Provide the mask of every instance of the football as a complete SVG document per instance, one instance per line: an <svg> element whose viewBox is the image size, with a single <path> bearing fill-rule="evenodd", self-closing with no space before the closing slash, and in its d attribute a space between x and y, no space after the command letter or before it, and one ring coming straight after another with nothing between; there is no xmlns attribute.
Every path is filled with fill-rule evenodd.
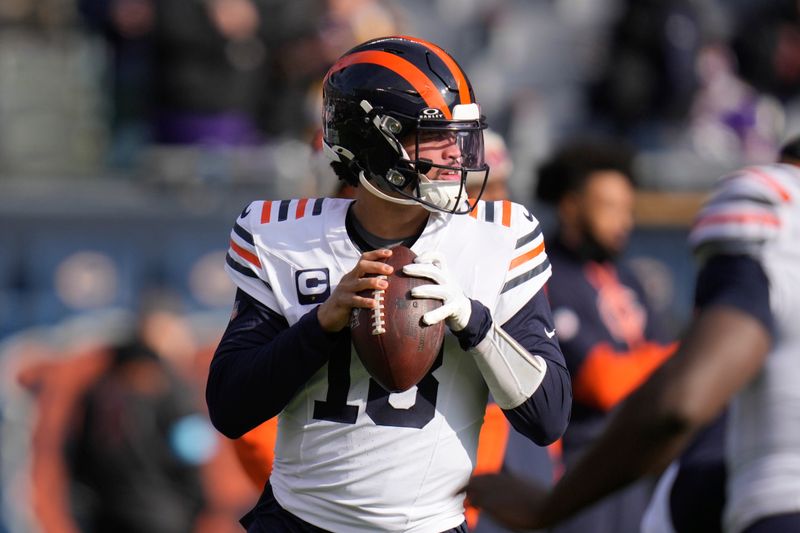
<svg viewBox="0 0 800 533"><path fill-rule="evenodd" d="M416 385L428 372L438 356L445 334L445 321L429 326L422 323L422 316L427 312L441 306L441 300L412 298L411 289L416 286L434 283L431 279L411 277L402 273L402 266L413 262L416 254L407 247L397 246L392 248L393 254L384 261L394 267L394 272L387 277L388 287L384 290L369 291L365 296L371 297L380 303L375 309L354 308L351 317L351 334L352 342L361 361L373 378L386 390L392 392L404 391Z"/></svg>

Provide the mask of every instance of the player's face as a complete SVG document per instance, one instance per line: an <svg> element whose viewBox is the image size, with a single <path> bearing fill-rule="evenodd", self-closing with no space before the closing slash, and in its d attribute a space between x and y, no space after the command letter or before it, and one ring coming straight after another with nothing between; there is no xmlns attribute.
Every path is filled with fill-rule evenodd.
<svg viewBox="0 0 800 533"><path fill-rule="evenodd" d="M403 143L404 147L412 160L417 159L430 161L434 165L425 175L431 180L460 180L462 175L458 171L436 167L435 165L459 166L463 155L456 140L456 133L448 132L421 132L419 140L419 151L417 152L416 140L413 135Z"/></svg>
<svg viewBox="0 0 800 533"><path fill-rule="evenodd" d="M628 238L633 227L634 195L634 189L624 175L616 171L602 171L591 174L579 196L579 206L578 215L586 237L594 241L610 256L615 256L621 253L627 244Z"/></svg>

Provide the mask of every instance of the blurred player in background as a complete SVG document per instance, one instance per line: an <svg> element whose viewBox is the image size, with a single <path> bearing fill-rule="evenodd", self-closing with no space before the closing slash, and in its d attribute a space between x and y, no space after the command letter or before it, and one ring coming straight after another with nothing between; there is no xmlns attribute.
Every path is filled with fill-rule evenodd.
<svg viewBox="0 0 800 533"><path fill-rule="evenodd" d="M745 168L721 179L697 218L689 239L702 265L697 277L695 299L697 314L677 353L622 405L605 432L549 493L505 475L473 478L466 491L473 503L514 527L546 527L563 520L606 495L647 474L660 470L680 454L695 434L731 403L724 444L727 473L723 528L728 533L763 533L800 531L800 389L796 385L800 375L799 332L795 324L800 305L796 292L800 282L800 266L796 246L800 224L800 137L784 146L781 163ZM662 531L674 530L666 522Z"/></svg>
<svg viewBox="0 0 800 533"><path fill-rule="evenodd" d="M231 320L211 364L206 394L212 421L227 437L236 438L278 415L278 432L273 470L258 505L242 521L249 531L466 531L462 496L456 494L474 466L477 441L489 391L514 427L542 446L559 438L567 424L571 402L569 379L557 342L544 333L552 329L549 305L541 289L551 273L537 220L521 206L507 202L467 202L465 186L469 172L487 173L482 142L485 125L467 78L454 59L436 45L410 37L391 37L369 41L349 51L336 62L324 80L324 147L338 176L355 187L355 201L329 198L255 202L248 206L233 226L227 266L238 290ZM437 361L417 387L392 395L372 380L351 348L348 324L354 307L373 308L376 302L357 293L385 288L387 282L374 274L389 274L392 268L382 262L397 244L409 245L419 256L403 273L435 282L414 289L413 296L439 298L444 305L424 317L429 324L445 320L451 332Z"/></svg>
<svg viewBox="0 0 800 533"><path fill-rule="evenodd" d="M607 140L580 140L567 143L556 151L540 168L536 193L539 200L554 206L558 217L555 238L549 239L548 254L555 270L547 288L558 337L573 381L574 402L570 424L562 440L563 463L567 469L603 429L609 412L634 389L674 351L654 318L643 288L631 269L621 259L633 227L634 181L631 166L632 155L624 145ZM600 503L556 529L563 533L611 533L636 530L650 496L652 483L644 481Z"/></svg>

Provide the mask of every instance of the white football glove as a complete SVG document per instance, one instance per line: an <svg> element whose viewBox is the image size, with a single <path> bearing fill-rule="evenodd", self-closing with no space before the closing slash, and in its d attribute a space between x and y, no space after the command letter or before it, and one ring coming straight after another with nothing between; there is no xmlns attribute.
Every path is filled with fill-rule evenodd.
<svg viewBox="0 0 800 533"><path fill-rule="evenodd" d="M436 284L423 285L416 287L411 290L412 297L437 299L443 302L442 306L423 315L424 324L432 325L446 319L448 327L454 332L462 331L468 324L472 309L470 300L463 292L458 283L447 269L443 254L437 250L423 253L416 257L414 263L403 267L403 273L410 276L432 279Z"/></svg>

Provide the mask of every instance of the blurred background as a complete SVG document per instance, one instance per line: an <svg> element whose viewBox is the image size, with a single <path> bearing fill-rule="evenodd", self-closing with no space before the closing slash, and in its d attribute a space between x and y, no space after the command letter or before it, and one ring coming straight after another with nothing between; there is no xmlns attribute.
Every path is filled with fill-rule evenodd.
<svg viewBox="0 0 800 533"><path fill-rule="evenodd" d="M314 142L319 127L322 75L339 55L365 39L391 34L410 34L430 40L449 50L467 71L491 128L506 141L511 199L532 207L546 225L549 214L533 202L537 166L563 139L593 133L620 138L635 149L638 180L637 225L628 254L661 317L677 334L689 318L694 267L685 244L686 229L710 184L725 172L745 164L772 161L781 142L800 131L800 4L795 0L204 0L1 0L0 5L0 366L0 532L93 530L58 517L68 506L60 487L67 475L48 463L65 443L97 438L75 430L89 426L83 400L87 385L119 368L135 394L164 401L168 443L197 478L199 524L208 531L228 531L254 500L253 490L235 464L231 450L206 426L202 395L208 361L229 314L234 290L222 269L231 223L249 200L335 195L338 183L320 159ZM167 398L138 378L119 343L133 336L158 354L159 368L187 386L184 398ZM84 497L86 507L99 496Z"/></svg>

